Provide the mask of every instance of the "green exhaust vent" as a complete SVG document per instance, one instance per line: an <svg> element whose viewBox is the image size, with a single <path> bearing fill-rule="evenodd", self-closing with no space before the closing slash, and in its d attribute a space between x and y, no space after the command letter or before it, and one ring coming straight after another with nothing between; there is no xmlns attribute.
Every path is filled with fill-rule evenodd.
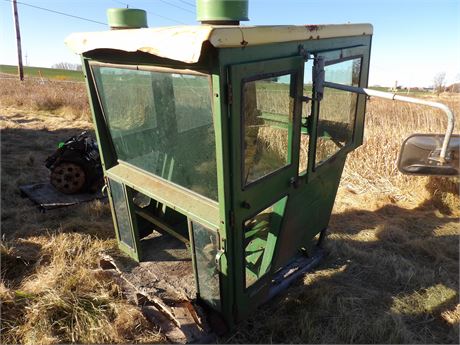
<svg viewBox="0 0 460 345"><path fill-rule="evenodd" d="M109 26L113 29L124 29L143 28L147 28L147 20L146 11L140 9L118 8L109 8L107 11L108 22Z"/></svg>
<svg viewBox="0 0 460 345"><path fill-rule="evenodd" d="M197 0L197 20L209 24L237 24L241 21L248 21L248 0Z"/></svg>

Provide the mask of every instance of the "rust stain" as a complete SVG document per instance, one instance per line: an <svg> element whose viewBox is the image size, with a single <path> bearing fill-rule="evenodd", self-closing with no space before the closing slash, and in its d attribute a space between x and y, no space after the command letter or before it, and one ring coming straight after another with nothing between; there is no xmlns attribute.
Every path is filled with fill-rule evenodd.
<svg viewBox="0 0 460 345"><path fill-rule="evenodd" d="M309 32L319 31L320 30L320 26L318 25L305 25L305 26Z"/></svg>

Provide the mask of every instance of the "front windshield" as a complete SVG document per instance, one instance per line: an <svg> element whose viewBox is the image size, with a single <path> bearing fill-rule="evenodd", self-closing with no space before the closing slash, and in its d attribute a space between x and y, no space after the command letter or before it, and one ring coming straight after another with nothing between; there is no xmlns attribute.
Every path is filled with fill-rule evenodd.
<svg viewBox="0 0 460 345"><path fill-rule="evenodd" d="M156 175L211 199L217 200L217 178L215 148L215 139L212 115L210 80L208 76L149 71L95 65L92 67L98 93L106 122L110 132L118 160L129 163L149 173Z"/></svg>

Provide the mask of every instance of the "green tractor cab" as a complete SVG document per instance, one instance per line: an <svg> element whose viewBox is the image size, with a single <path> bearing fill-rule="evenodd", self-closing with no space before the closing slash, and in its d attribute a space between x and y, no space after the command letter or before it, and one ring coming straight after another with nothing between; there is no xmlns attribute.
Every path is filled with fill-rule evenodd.
<svg viewBox="0 0 460 345"><path fill-rule="evenodd" d="M328 224L347 155L362 144L366 95L355 90L367 87L373 27L369 24L283 26L241 26L236 22L212 17L212 10L203 25L129 29L71 35L66 42L82 59L119 247L143 268L143 283L148 284L150 277L146 272L164 272L179 285L178 291L220 316L229 327L245 318L261 304L274 296L296 277L315 265L322 256L320 244Z"/></svg>

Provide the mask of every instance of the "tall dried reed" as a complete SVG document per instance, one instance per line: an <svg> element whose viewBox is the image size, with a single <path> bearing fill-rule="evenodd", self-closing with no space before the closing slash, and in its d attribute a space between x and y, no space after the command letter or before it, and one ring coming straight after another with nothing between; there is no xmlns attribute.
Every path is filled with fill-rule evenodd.
<svg viewBox="0 0 460 345"><path fill-rule="evenodd" d="M452 206L458 206L458 180L450 178L433 178L402 175L397 168L397 161L401 145L406 137L414 133L444 133L447 125L446 117L442 111L425 106L373 98L368 101L365 122L365 131L363 145L349 154L341 183L358 192L363 192L367 191L391 195L398 199L411 199L419 201L427 196L426 186L431 185L429 193L435 192L439 193L444 192L454 195ZM354 109L353 102L342 94L333 94L333 98L336 102L327 101L321 109L320 118L326 115L328 120L338 121L343 124L352 123L349 109ZM281 157L286 157L288 150L287 132L264 124L259 130L258 134L261 145L274 152ZM257 94L258 109L268 108L272 112L286 115L289 108L289 102L280 98L278 89L270 93L266 88ZM427 94L421 96L446 104L457 114L460 114L460 96L456 94L445 94L440 97ZM321 138L317 146L317 161L329 156L338 151L339 147L328 140ZM300 149L300 164L299 171L304 171L307 164L307 153L309 141L309 135L302 135ZM309 110L304 106L302 117L308 116ZM457 124L454 133L459 133ZM347 131L343 136L352 136Z"/></svg>
<svg viewBox="0 0 460 345"><path fill-rule="evenodd" d="M426 106L376 99L372 98L367 104L363 145L349 155L344 173L343 183L350 183L359 190L391 194L397 198L408 198L423 199L427 196L425 187L431 183L433 188L427 192L442 191L458 195L458 179L452 178L434 178L402 175L397 168L397 161L401 146L405 138L414 133L444 133L447 125L446 117L443 112ZM442 98L434 97L432 98L449 106L456 114L460 114L460 97L456 95L446 95ZM459 133L457 125L454 133Z"/></svg>
<svg viewBox="0 0 460 345"><path fill-rule="evenodd" d="M441 113L425 107L372 99L368 102L364 145L349 155L341 184L359 193L338 204L330 225L331 229L327 244L331 254L320 268L291 289L289 294L269 306L265 306L226 340L232 342L344 343L349 342L376 343L457 342L460 310L454 308L458 301L458 222L425 208L407 209L390 202L373 208L366 204L366 194L376 193L389 195L393 198L424 198L427 192L440 195L450 208L458 201L458 180L403 176L398 172L395 165L400 145L405 136L415 132L442 133L445 127L445 119ZM16 185L45 178L48 172L41 162L53 151L55 143L79 130L88 129L91 123L80 120L90 116L84 84L1 81L0 86L0 107L2 118L2 232L7 239L0 245L1 263L0 298L2 302L0 342L27 344L165 342L138 309L122 298L117 286L94 270L98 254L114 247L110 210L107 205L97 202L42 214L36 211L33 205L19 196ZM271 151L285 154L286 132L266 126L259 131L260 138ZM266 93L269 111L288 109L289 104ZM439 100L460 114L460 96L442 96ZM309 137L303 135L301 149L301 162L305 167Z"/></svg>
<svg viewBox="0 0 460 345"><path fill-rule="evenodd" d="M22 110L41 111L69 117L75 119L80 119L91 120L91 115L86 88L84 82L77 82L50 80L42 81L38 79L27 79L23 82L13 79L0 79L0 106L21 108Z"/></svg>

